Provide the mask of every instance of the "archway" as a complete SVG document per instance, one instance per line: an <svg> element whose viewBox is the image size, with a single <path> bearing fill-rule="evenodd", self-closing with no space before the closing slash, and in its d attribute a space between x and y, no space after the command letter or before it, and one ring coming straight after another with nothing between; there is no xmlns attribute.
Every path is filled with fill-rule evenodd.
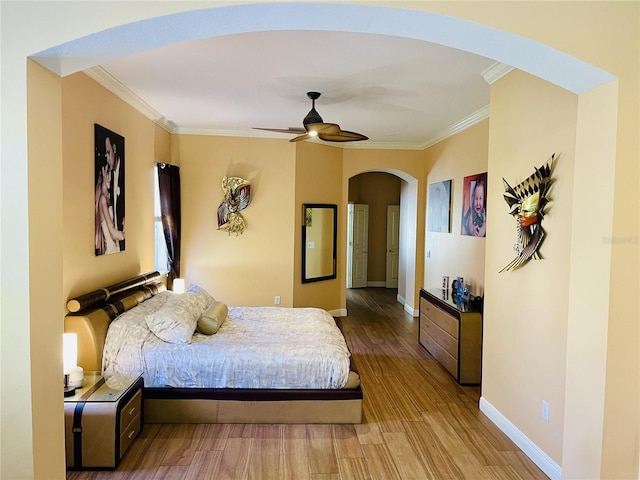
<svg viewBox="0 0 640 480"><path fill-rule="evenodd" d="M390 167L376 167L374 168L351 172L346 178L348 187L350 180L359 175L371 173L384 173L392 175L401 180L400 193L400 248L399 255L398 288L397 301L402 304L405 311L414 317L418 315L416 300L416 285L420 283L417 274L420 270L416 268L420 260L417 255L418 237L417 233L418 209L418 179L403 170ZM346 272L349 267L345 264L343 267ZM347 226L347 219L345 219L345 229ZM345 245L346 250L349 245Z"/></svg>
<svg viewBox="0 0 640 480"><path fill-rule="evenodd" d="M391 35L432 42L484 56L525 71L578 94L614 79L611 74L543 44L518 35L454 17L425 11L368 5L303 3L268 3L217 7L199 10L181 11L179 6L173 14L145 19L102 30L33 54L32 58L59 75L64 76L118 58L157 47L200 38L268 30L318 30Z"/></svg>
<svg viewBox="0 0 640 480"><path fill-rule="evenodd" d="M22 86L24 82L24 58L36 51L41 51L41 55L37 55L38 60L47 65L44 58L45 52L56 49L38 50L55 43L50 39L60 37L50 35L50 30L70 28L68 38L72 38L75 33L81 34L92 29L104 28L105 24L90 15L86 16L83 22L78 22L66 12L59 12L58 16L54 15L46 22L48 26L42 25L43 29L29 30L36 23L28 20L24 23L16 22L16 29L22 31L38 31L38 35L33 35L27 42L11 47L9 56L4 55L6 49L3 49L3 86L9 94L3 97L2 113L12 113L6 117L13 119L12 125L2 129L4 133L12 133L4 136L7 142L3 142L3 157L11 160L17 165L26 163L26 129L13 126L25 124L26 87ZM604 83L611 77L604 72L574 58L566 56L533 41L526 40L515 35L508 35L500 40L496 39L496 32L492 28L484 27L487 36L495 39L492 46L489 50L494 52L491 57L539 76L559 85L566 85L580 79L579 86L566 87L575 93L579 93L588 89L589 85L594 86ZM29 374L30 370L38 373L34 375L34 384L38 384L38 380L56 373L55 366L47 367L33 355L31 363L18 361L23 357L12 358L12 353L22 348L24 352L29 352L29 337L21 335L7 335L14 343L16 338L24 340L18 340L15 348L3 353L3 360L11 359L11 363L22 366L16 372L15 378L19 378L24 371L26 379L32 378ZM18 260L8 265L3 265L3 274L17 281L11 284L11 291L9 285L3 291L13 292L18 290L28 292L30 287L29 276L22 271L23 264L28 263L28 254L22 249L18 249L13 256ZM66 54L60 50L61 46L57 52L52 52L51 62L52 70L64 75L101 63L99 55L94 54L85 60L85 66L74 63L74 52L70 50ZM12 186L10 190L17 204L27 204L26 182L27 176L26 168L20 167L3 170L3 186ZM21 216L25 209L17 209L12 213L8 207L2 211L3 219L10 224L14 223L19 227L11 231L12 240L9 245L28 244L28 229ZM28 309L28 296L22 295L16 300L9 300L12 295L7 295L8 300L3 310L12 313L17 311L20 315ZM160 7L149 5L142 11L128 11L118 18L123 18L123 23L154 14L166 14L158 11ZM499 51L507 48L538 63L538 67L550 71L547 75L539 74L537 69L531 66L527 67L527 62L522 58L509 61L507 54ZM324 25L302 18L301 14L296 16L298 28L305 28L306 23L311 25L307 28L325 28L329 26L336 29L338 21L334 19ZM392 34L385 23L397 20L398 16L390 16L372 23L371 32L376 33ZM457 22L458 28L446 30L446 36L455 37L465 25L470 25L468 21L451 18L448 20ZM320 8L335 12L334 8L367 9L379 8L362 5L357 6L339 5L325 5ZM154 33L165 40L178 41L170 38L171 29L166 26ZM38 353L40 358L54 358L57 353L53 346ZM428 19L425 12L413 11L405 11L418 22ZM238 16L254 13L258 16L259 10L251 10L255 5L234 8L246 8L241 15L240 10L235 10ZM282 4L279 8L292 9L288 14L285 10L285 16L299 8L308 11L297 4ZM43 4L39 10L52 11L58 8L55 4L50 7ZM31 331L38 335L38 323L31 319L32 325ZM37 296L41 288L38 284L32 286L32 295ZM28 417L32 407L28 402L20 402L26 405L23 407ZM20 40L19 36L13 31L6 36L12 40ZM36 431L36 443L40 443L46 436ZM132 35L126 35L122 37L125 43L132 41ZM137 24L133 22L126 27L132 27L129 33L134 32ZM43 454L39 452L35 457L36 463L43 458ZM73 27L73 22L83 24L82 29ZM245 27L252 21L246 20L239 20ZM350 19L340 18L346 22L341 26L350 25ZM177 11L188 7L184 6L171 7ZM425 32L431 31L424 24L420 27ZM112 35L117 35L117 31L105 30ZM547 49L546 54L537 48L542 47ZM51 310L58 308L58 304L52 304ZM546 38L546 35L536 35L536 38ZM560 60L564 58L570 60L565 64ZM60 194L60 187L56 187L55 193ZM231 23L235 25L238 21L237 17ZM510 42L509 39L520 39L516 42ZM19 20L27 19L26 14L23 19L17 14ZM407 29L407 37L412 32ZM35 44L39 48L30 48ZM474 36L468 43L473 43ZM445 44L452 45L452 43L438 42ZM39 404L32 409L39 409ZM427 41L437 41L428 39L422 38ZM106 25L114 24L107 21ZM9 233L3 239L8 239ZM383 9L388 13L390 9ZM64 17L69 17L65 22ZM415 25L413 20L410 25ZM568 47L572 51L576 49ZM627 116L622 120L628 120ZM137 43L131 42L132 46ZM64 69L61 64L65 63ZM13 333L12 329L7 331ZM519 31L516 27L514 31ZM52 413L46 411L42 413ZM9 16L4 18L13 18Z"/></svg>

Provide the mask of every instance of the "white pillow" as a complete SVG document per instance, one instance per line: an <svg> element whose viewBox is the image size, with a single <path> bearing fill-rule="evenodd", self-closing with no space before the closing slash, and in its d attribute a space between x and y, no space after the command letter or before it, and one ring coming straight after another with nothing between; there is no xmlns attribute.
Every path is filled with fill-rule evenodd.
<svg viewBox="0 0 640 480"><path fill-rule="evenodd" d="M164 341L170 343L191 343L192 337L197 326L197 322L204 310L199 299L195 295L186 293L182 294L173 294L169 295L166 302L161 308L145 317L145 320L150 330L158 337Z"/></svg>
<svg viewBox="0 0 640 480"><path fill-rule="evenodd" d="M199 286L195 284L191 284L183 295L187 295L193 298L194 301L202 308L201 312L208 308L215 300L206 290Z"/></svg>

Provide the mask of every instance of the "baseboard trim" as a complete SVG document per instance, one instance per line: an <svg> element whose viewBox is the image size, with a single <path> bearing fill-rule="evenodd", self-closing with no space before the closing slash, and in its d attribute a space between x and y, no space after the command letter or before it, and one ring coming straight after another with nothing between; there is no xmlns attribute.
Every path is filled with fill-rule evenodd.
<svg viewBox="0 0 640 480"><path fill-rule="evenodd" d="M368 281L367 283L367 287L376 288L382 287L386 287L386 282L384 281Z"/></svg>
<svg viewBox="0 0 640 480"><path fill-rule="evenodd" d="M414 318L419 316L419 310L414 309L412 306L406 303L404 305L404 310L408 313Z"/></svg>
<svg viewBox="0 0 640 480"><path fill-rule="evenodd" d="M328 311L328 313L334 317L346 317L347 315L347 310L346 308L344 309L339 309Z"/></svg>
<svg viewBox="0 0 640 480"><path fill-rule="evenodd" d="M525 435L490 403L482 396L479 402L480 411L483 413L504 433L552 480L560 480L562 477L562 468L557 464L542 450Z"/></svg>

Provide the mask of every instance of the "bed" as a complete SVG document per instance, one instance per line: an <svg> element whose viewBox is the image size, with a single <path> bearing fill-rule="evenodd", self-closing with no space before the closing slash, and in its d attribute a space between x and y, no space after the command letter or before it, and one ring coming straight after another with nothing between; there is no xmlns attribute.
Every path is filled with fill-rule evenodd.
<svg viewBox="0 0 640 480"><path fill-rule="evenodd" d="M228 307L194 284L183 295L167 291L158 272L150 272L69 300L67 306L69 312L65 317L65 331L78 333L78 364L86 370L129 375L142 373L143 381L144 423L361 423L363 392L358 374L340 328L340 322L323 310L315 308L249 307Z"/></svg>

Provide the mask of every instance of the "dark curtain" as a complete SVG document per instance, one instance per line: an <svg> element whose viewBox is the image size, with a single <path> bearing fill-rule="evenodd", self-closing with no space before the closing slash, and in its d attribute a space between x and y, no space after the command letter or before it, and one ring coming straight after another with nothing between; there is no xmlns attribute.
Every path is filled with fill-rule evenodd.
<svg viewBox="0 0 640 480"><path fill-rule="evenodd" d="M167 164L158 164L158 181L162 224L167 248L169 264L169 270L167 278L167 288L171 290L174 278L180 278L181 221L180 180L179 167Z"/></svg>

